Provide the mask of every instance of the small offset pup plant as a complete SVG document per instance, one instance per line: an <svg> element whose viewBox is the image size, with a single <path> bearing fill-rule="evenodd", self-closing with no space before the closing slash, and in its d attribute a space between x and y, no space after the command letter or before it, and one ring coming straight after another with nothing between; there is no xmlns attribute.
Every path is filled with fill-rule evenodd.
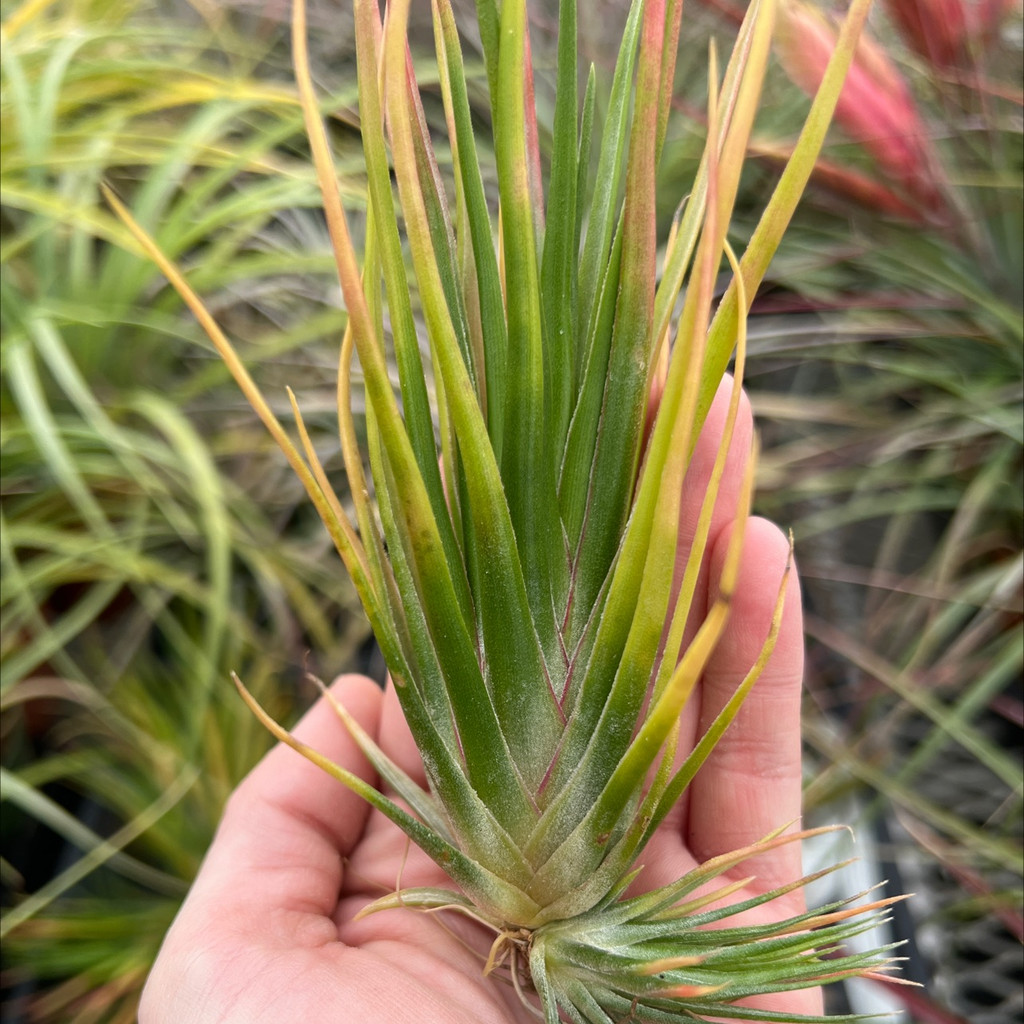
<svg viewBox="0 0 1024 1024"><path fill-rule="evenodd" d="M734 529L714 603L692 641L682 642L739 403L747 310L811 172L867 12L867 0L854 0L797 148L740 260L726 243L730 216L772 43L776 0L753 1L720 81L714 49L708 57L707 147L658 265L654 177L669 121L682 0L634 0L628 11L603 125L597 126L595 74L578 95L576 0L559 7L556 101L547 184L542 184L525 0L476 0L493 129L498 195L485 194L460 44L450 0L433 0L434 34L454 175L454 197L439 173L407 45L408 0L354 2L361 122L368 180L367 242L361 262L354 252L308 67L304 3L295 0L292 31L297 79L349 319L341 347L338 396L341 445L357 522L353 524L330 484L291 396L300 444L294 445L199 298L112 196L111 201L190 306L304 483L360 593L426 769L426 790L395 766L339 705L338 714L401 805L292 738L244 695L274 733L364 797L444 869L452 888L402 889L367 908L452 909L483 923L495 936L486 970L509 983L545 1023L667 1022L682 1019L797 1020L789 1015L736 1005L748 996L810 988L851 975L885 970L888 954L846 955L843 942L874 924L888 903L831 906L766 925L734 924L735 916L791 892L809 880L730 904L738 885L714 880L744 860L801 836L780 831L643 896L628 892L646 845L733 719L772 652L785 598L784 581L764 647L724 710L686 759L675 758L678 721L727 620L744 529ZM733 355L736 376L726 426L688 562L677 572L675 557L683 479L705 416ZM365 384L370 496L351 408L349 376L357 356ZM748 515L754 460L750 460L739 517ZM733 276L716 307L716 279L724 266ZM400 396L388 374L397 363Z"/></svg>

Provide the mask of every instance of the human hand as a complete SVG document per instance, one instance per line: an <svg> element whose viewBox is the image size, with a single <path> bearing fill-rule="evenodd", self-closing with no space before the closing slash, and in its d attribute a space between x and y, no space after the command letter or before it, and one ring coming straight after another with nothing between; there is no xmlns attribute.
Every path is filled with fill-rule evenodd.
<svg viewBox="0 0 1024 1024"><path fill-rule="evenodd" d="M140 1024L400 1024L522 1024L535 1020L512 989L482 974L492 935L462 915L389 910L356 920L359 909L399 887L446 885L446 876L389 821L315 766L279 744L235 790L199 875L161 949L143 994ZM736 720L642 854L643 869L633 889L651 889L675 880L706 859L747 845L800 815L800 700L803 654L799 590L791 577L775 651ZM754 662L765 638L790 545L776 526L757 518L749 520L729 622L699 686L683 715L679 756L691 749ZM346 676L334 683L333 694L396 763L424 785L423 768L395 696L362 676ZM744 400L730 452L698 586L696 612L710 606L733 522L752 431L750 408ZM724 387L711 409L687 478L681 513L680 558L686 557L722 430L728 395ZM299 739L370 782L375 774L323 698L294 730ZM758 879L730 899L739 900L800 876L800 848L795 842L740 865L729 875ZM748 1005L797 1015L822 1012L819 991L760 996ZM743 917L751 922L788 917L803 909L799 890Z"/></svg>

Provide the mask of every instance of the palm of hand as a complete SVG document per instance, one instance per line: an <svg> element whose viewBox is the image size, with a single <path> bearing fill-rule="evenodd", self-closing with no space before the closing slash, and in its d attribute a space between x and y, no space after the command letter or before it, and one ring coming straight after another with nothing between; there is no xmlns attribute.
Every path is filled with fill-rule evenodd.
<svg viewBox="0 0 1024 1024"><path fill-rule="evenodd" d="M354 919L361 908L397 886L449 885L443 873L390 822L287 748L273 750L232 796L217 836L193 888L167 938L146 987L139 1016L143 1024L179 1022L238 1024L340 1024L351 1021L500 1024L533 1020L510 988L483 977L482 968L491 939L472 921L399 910ZM333 691L382 745L400 758L410 743L393 693L384 699L372 681L357 676L342 678ZM374 777L324 700L320 701L295 731L307 741L366 777ZM399 733L398 750L388 736Z"/></svg>

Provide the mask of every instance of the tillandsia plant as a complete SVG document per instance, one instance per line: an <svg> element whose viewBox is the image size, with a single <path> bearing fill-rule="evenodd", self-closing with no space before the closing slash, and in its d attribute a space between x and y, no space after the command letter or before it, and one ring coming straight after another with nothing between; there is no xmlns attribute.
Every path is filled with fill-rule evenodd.
<svg viewBox="0 0 1024 1024"><path fill-rule="evenodd" d="M246 697L276 734L369 801L444 869L452 887L399 889L366 909L456 910L487 926L495 938L485 970L510 983L546 1023L698 1019L797 1020L797 1016L736 1005L753 994L787 992L886 968L889 954L844 955L843 942L885 912L886 900L855 909L846 902L755 927L735 917L800 888L808 879L730 904L739 887L721 876L750 857L801 837L781 828L756 845L716 859L667 886L637 896L630 889L642 852L737 713L772 653L785 599L785 578L759 655L714 723L687 757L677 750L680 715L722 633L738 569L743 528L733 530L713 603L693 637L683 642L737 413L744 361L746 312L813 168L869 3L854 1L798 145L740 260L726 243L730 217L771 46L776 3L752 2L721 80L710 51L705 154L660 259L655 226L655 175L668 124L681 20L680 0L637 0L630 6L601 128L593 68L580 97L575 0L559 5L556 96L547 188L542 181L525 0L477 0L477 13L493 123L499 214L496 232L482 175L458 33L449 0L433 2L436 51L454 173L452 202L435 158L407 41L408 0L354 2L361 118L368 182L366 249L361 263L354 252L308 67L304 5L295 0L293 42L298 81L349 319L340 354L338 398L341 446L357 523L350 522L319 460L292 396L301 445L294 445L200 299L139 228L134 231L195 312L308 489L361 595L425 769L426 789L393 764L340 704L338 713L394 799L292 738ZM735 353L735 376L723 434L686 565L675 567L683 482L703 420ZM371 500L351 408L350 379L356 355L365 381ZM741 486L740 527L749 511L753 458ZM716 280L724 264L733 276L715 309ZM393 352L401 395L388 375Z"/></svg>

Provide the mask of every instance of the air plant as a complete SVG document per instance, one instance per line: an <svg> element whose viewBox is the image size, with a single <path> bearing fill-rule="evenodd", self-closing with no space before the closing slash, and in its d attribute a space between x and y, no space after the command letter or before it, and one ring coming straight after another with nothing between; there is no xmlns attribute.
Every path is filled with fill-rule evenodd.
<svg viewBox="0 0 1024 1024"><path fill-rule="evenodd" d="M239 689L274 733L368 800L446 871L452 888L404 889L366 908L453 909L484 923L496 936L487 968L511 983L546 1023L715 1019L793 1020L797 1017L735 1005L752 994L790 991L887 968L888 952L844 955L843 943L886 911L887 900L854 909L847 901L758 927L736 923L734 916L800 888L808 879L730 905L735 886L714 881L752 855L801 838L785 829L642 896L626 892L643 849L735 716L772 652L785 598L784 579L761 652L723 711L681 766L674 766L678 718L727 622L743 530L734 530L714 603L692 642L682 641L735 418L743 372L747 310L814 165L869 5L854 0L796 148L741 259L727 243L730 216L772 43L775 0L751 3L720 82L714 48L709 55L708 132L702 163L676 217L660 265L655 225L655 175L670 113L682 4L677 0L636 0L630 6L601 128L593 68L579 98L575 0L560 4L555 107L547 190L542 185L525 0L477 0L477 13L493 125L499 219L496 231L483 181L458 33L449 0L432 3L437 57L454 173L453 204L436 162L407 41L408 0L392 0L382 22L376 0L354 0L361 124L368 180L366 247L361 264L353 247L308 66L304 4L295 0L292 39L298 81L349 320L340 351L338 401L341 446L357 523L338 501L290 394L301 444L292 442L201 300L112 194L109 199L190 306L307 488L362 598L424 764L429 787L421 788L383 754L340 705L337 713L402 805L291 737ZM735 377L728 419L688 562L677 574L675 560L682 481L707 410L735 353ZM369 493L352 412L350 386L355 356L365 380ZM715 283L723 264L733 276L714 310ZM739 516L748 515L754 460L750 460ZM389 378L390 358L397 364L400 396Z"/></svg>
<svg viewBox="0 0 1024 1024"><path fill-rule="evenodd" d="M860 142L876 162L885 179L899 190L899 197L910 206L935 217L942 213L943 199L938 159L930 143L928 132L907 83L883 47L865 31L860 40L835 112L835 119L850 137ZM835 45L836 30L812 5L793 1L785 5L778 35L779 58L787 73L799 87L813 96Z"/></svg>

